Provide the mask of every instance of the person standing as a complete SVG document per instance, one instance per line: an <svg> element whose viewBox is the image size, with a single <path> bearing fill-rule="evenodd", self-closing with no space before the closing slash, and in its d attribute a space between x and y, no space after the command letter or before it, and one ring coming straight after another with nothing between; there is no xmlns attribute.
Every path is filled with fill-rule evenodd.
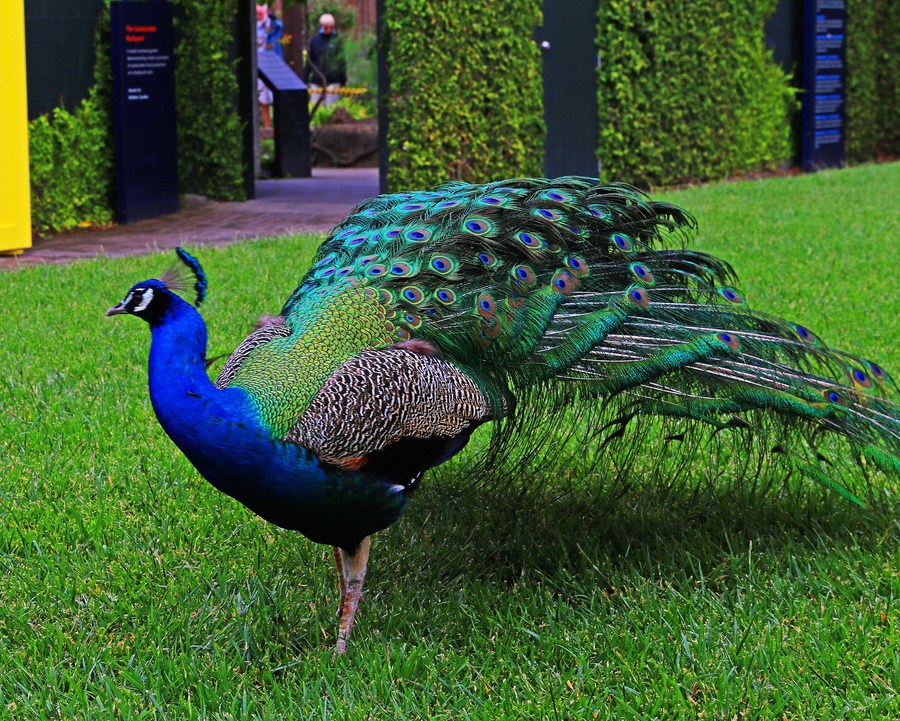
<svg viewBox="0 0 900 721"><path fill-rule="evenodd" d="M325 93L325 107L332 105L339 97L336 91L347 82L346 65L342 38L338 35L333 15L326 13L319 18L319 27L317 32L310 40L306 66L304 70L304 80L312 88L317 88Z"/></svg>
<svg viewBox="0 0 900 721"><path fill-rule="evenodd" d="M283 58L283 47L281 41L283 34L283 23L269 12L268 4L256 5L257 35L257 53L271 52ZM263 128L267 130L271 127L271 107L273 103L273 93L265 84L261 78L257 78L258 99Z"/></svg>

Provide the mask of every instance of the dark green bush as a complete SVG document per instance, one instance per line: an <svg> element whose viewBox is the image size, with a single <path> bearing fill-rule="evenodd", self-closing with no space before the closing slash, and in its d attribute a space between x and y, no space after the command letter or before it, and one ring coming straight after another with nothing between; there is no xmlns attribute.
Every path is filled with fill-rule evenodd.
<svg viewBox="0 0 900 721"><path fill-rule="evenodd" d="M881 156L900 156L900 124L897 120L900 103L900 82L898 82L897 59L900 55L900 5L894 0L848 0L847 56L848 76L846 107L847 122L845 151L848 162L865 162Z"/></svg>
<svg viewBox="0 0 900 721"><path fill-rule="evenodd" d="M394 0L387 4L381 49L386 52L390 78L388 147L390 155L388 184L392 187L420 187L451 179L481 181L515 175L540 175L543 161L543 125L539 51L531 38L534 27L540 24L539 0L462 0L453 3L436 0Z"/></svg>
<svg viewBox="0 0 900 721"><path fill-rule="evenodd" d="M600 143L599 153L605 179L648 185L661 185L709 179L782 164L792 157L790 117L797 107L788 77L778 68L764 44L763 27L774 7L774 0L749 0L740 3L718 0L638 2L634 0L601 0L598 43L602 59L599 75Z"/></svg>
<svg viewBox="0 0 900 721"><path fill-rule="evenodd" d="M109 126L109 113L105 103L98 99L96 91L92 91L89 97L83 101L70 113L62 107L56 108L52 114L39 117L29 124L29 149L30 155L32 226L39 234L79 227L110 225L114 221L113 200L114 173Z"/></svg>
<svg viewBox="0 0 900 721"><path fill-rule="evenodd" d="M102 226L114 223L115 189L114 148L111 103L111 76L109 46L109 10L104 8L98 21L95 39L94 85L86 98L70 112L61 106L29 123L29 143L32 227L38 233L58 232L78 227Z"/></svg>
<svg viewBox="0 0 900 721"><path fill-rule="evenodd" d="M180 192L206 195L221 200L241 200L245 198L242 169L242 126L236 105L238 85L234 54L234 22L237 11L237 0L172 0L175 6L176 42L176 101L178 136L178 163Z"/></svg>

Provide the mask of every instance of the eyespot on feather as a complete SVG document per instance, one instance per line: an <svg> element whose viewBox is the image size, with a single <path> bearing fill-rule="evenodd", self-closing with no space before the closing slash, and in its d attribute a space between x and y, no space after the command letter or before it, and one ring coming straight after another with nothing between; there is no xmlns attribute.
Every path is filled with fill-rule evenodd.
<svg viewBox="0 0 900 721"><path fill-rule="evenodd" d="M719 295L729 302L738 305L744 305L746 302L742 294L735 288L727 286L723 286L716 289Z"/></svg>
<svg viewBox="0 0 900 721"><path fill-rule="evenodd" d="M648 267L641 263L632 263L630 266L630 270L639 283L645 286L653 286L655 283L655 279L652 273Z"/></svg>
<svg viewBox="0 0 900 721"><path fill-rule="evenodd" d="M531 249L535 249L541 247L542 241L540 237L534 234L523 232L519 232L515 234L516 240L524 246Z"/></svg>
<svg viewBox="0 0 900 721"><path fill-rule="evenodd" d="M488 268L493 268L499 265L496 257L492 253L486 252L482 252L477 255L478 261L483 265Z"/></svg>
<svg viewBox="0 0 900 721"><path fill-rule="evenodd" d="M626 291L626 298L629 303L644 308L649 307L650 303L649 295L645 289L633 286Z"/></svg>
<svg viewBox="0 0 900 721"><path fill-rule="evenodd" d="M629 252L633 246L631 239L627 235L620 233L615 233L610 237L614 247L622 251Z"/></svg>
<svg viewBox="0 0 900 721"><path fill-rule="evenodd" d="M535 284L536 280L536 276L532 268L527 265L521 264L513 267L512 275L515 282L525 288L529 288Z"/></svg>
<svg viewBox="0 0 900 721"><path fill-rule="evenodd" d="M493 318L496 314L496 303L492 295L488 293L482 293L476 298L475 307L475 312L483 318Z"/></svg>
<svg viewBox="0 0 900 721"><path fill-rule="evenodd" d="M554 222L560 220L561 214L554 210L543 208L534 210L534 214L546 220Z"/></svg>
<svg viewBox="0 0 900 721"><path fill-rule="evenodd" d="M422 227L418 227L407 230L404 236L410 243L425 243L431 238L431 232L429 229Z"/></svg>
<svg viewBox="0 0 900 721"><path fill-rule="evenodd" d="M856 387L863 389L871 389L874 385L873 379L861 369L850 367L848 370L848 375Z"/></svg>
<svg viewBox="0 0 900 721"><path fill-rule="evenodd" d="M482 318L482 325L481 327L483 336L492 340L498 336L501 330L501 323L499 319L495 317L490 317L488 318Z"/></svg>
<svg viewBox="0 0 900 721"><path fill-rule="evenodd" d="M436 255L431 258L429 265L431 270L440 274L445 275L453 272L456 264L454 262L449 256L441 255Z"/></svg>
<svg viewBox="0 0 900 721"><path fill-rule="evenodd" d="M438 302L444 305L451 305L455 303L457 299L456 293L448 288L440 288L435 291L434 296Z"/></svg>
<svg viewBox="0 0 900 721"><path fill-rule="evenodd" d="M880 383L891 380L891 375L877 364L871 361L867 360L864 362L872 374L876 382Z"/></svg>
<svg viewBox="0 0 900 721"><path fill-rule="evenodd" d="M463 225L464 229L468 232L475 235L483 235L487 233L490 227L486 220L478 218L468 218Z"/></svg>
<svg viewBox="0 0 900 721"><path fill-rule="evenodd" d="M739 351L741 347L739 339L731 333L725 332L720 332L715 335L716 340L723 344L729 349L733 351Z"/></svg>
<svg viewBox="0 0 900 721"><path fill-rule="evenodd" d="M320 268L333 262L336 260L336 254L330 253L325 256L315 263L312 267L314 269Z"/></svg>
<svg viewBox="0 0 900 721"><path fill-rule="evenodd" d="M412 274L412 267L408 263L402 262L394 262L390 268L390 274L396 277L406 277Z"/></svg>
<svg viewBox="0 0 900 721"><path fill-rule="evenodd" d="M823 396L826 401L833 404L842 406L846 405L847 401L846 396L837 389L831 388L823 390Z"/></svg>
<svg viewBox="0 0 900 721"><path fill-rule="evenodd" d="M421 316L415 313L411 312L404 312L401 318L402 322L406 323L410 328L416 329L422 326L422 321Z"/></svg>
<svg viewBox="0 0 900 721"><path fill-rule="evenodd" d="M556 190L548 190L541 195L542 198L556 202L567 203L572 201L572 197L567 193Z"/></svg>
<svg viewBox="0 0 900 721"><path fill-rule="evenodd" d="M400 296L407 302L417 305L423 301L424 295L422 291L416 286L407 286L400 290Z"/></svg>
<svg viewBox="0 0 900 721"><path fill-rule="evenodd" d="M789 324L797 337L802 341L809 344L814 345L818 343L818 339L813 333L803 326L796 324Z"/></svg>
<svg viewBox="0 0 900 721"><path fill-rule="evenodd" d="M551 281L551 285L554 290L565 295L571 295L577 288L580 283L572 274L564 270L560 270L555 273Z"/></svg>
<svg viewBox="0 0 900 721"><path fill-rule="evenodd" d="M566 259L567 270L577 278L583 278L588 276L590 272L590 269L587 263L582 257L575 255L569 255Z"/></svg>

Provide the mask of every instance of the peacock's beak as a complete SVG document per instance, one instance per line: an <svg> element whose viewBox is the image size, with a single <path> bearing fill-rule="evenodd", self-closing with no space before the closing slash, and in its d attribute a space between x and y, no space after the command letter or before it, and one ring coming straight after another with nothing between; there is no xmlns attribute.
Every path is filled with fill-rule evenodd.
<svg viewBox="0 0 900 721"><path fill-rule="evenodd" d="M111 316L121 314L125 314L128 312L126 311L124 301L110 308L105 312L105 316Z"/></svg>

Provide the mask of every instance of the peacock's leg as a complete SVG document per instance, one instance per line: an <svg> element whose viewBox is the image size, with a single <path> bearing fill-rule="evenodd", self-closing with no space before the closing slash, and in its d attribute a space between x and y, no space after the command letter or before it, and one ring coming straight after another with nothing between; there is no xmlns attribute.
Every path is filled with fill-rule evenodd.
<svg viewBox="0 0 900 721"><path fill-rule="evenodd" d="M339 598L339 605L336 614L339 618L341 615L342 617L347 586L346 580L343 573L343 565L342 552L340 548L336 546L332 546L333 553L338 576L340 597Z"/></svg>
<svg viewBox="0 0 900 721"><path fill-rule="evenodd" d="M339 549L341 560L339 564L342 574L342 578L345 585L344 600L342 604L339 631L336 652L341 654L346 652L346 642L352 629L360 600L362 596L362 589L367 567L370 548L370 537L365 537L353 554L349 553L343 549Z"/></svg>

